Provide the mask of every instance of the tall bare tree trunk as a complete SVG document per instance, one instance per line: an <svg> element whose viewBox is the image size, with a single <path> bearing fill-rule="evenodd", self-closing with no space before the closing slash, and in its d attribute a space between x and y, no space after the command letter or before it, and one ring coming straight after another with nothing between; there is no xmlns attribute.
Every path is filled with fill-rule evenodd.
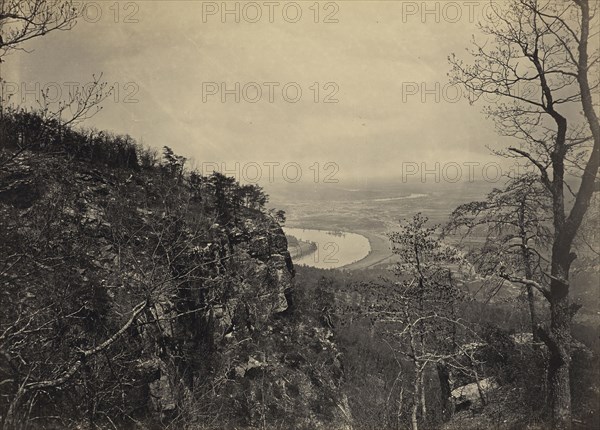
<svg viewBox="0 0 600 430"><path fill-rule="evenodd" d="M537 319L535 307L535 298L532 286L527 286L527 297L529 309L530 317L531 330L533 335L533 340L534 342L539 340L536 329L537 325Z"/></svg>
<svg viewBox="0 0 600 430"><path fill-rule="evenodd" d="M425 386L425 371L422 371L421 374L419 383L420 385L420 403L422 419L424 421L426 421L427 415L426 397Z"/></svg>
<svg viewBox="0 0 600 430"><path fill-rule="evenodd" d="M551 289L552 295L550 305L551 316L550 335L543 338L549 349L549 361L548 376L550 388L551 403L554 429L565 430L571 429L571 403L570 380L571 344L572 339L571 330L571 322L573 310L568 295L568 285L561 281L562 276L568 277L570 262L570 256L561 256L556 263L557 268L553 270L554 278L551 283Z"/></svg>
<svg viewBox="0 0 600 430"><path fill-rule="evenodd" d="M570 355L571 331L570 317L568 313L569 302L567 296L551 304L551 311L552 317L551 332L554 338L559 339L552 348L550 353L549 370L549 381L551 389L551 399L552 403L553 419L556 429L571 429L571 408L570 375L569 377L571 359Z"/></svg>
<svg viewBox="0 0 600 430"><path fill-rule="evenodd" d="M411 430L418 430L418 411L420 404L420 396L421 374L418 365L415 370L415 374L413 382L413 399L411 411Z"/></svg>
<svg viewBox="0 0 600 430"><path fill-rule="evenodd" d="M520 231L521 245L520 247L523 260L525 275L525 279L529 280L533 280L533 273L528 245L527 233L525 216L526 206L526 196L523 196L519 206L518 219L519 227ZM532 285L527 285L527 295L530 317L531 330L534 342L538 340L537 331L537 320L535 308L535 298Z"/></svg>
<svg viewBox="0 0 600 430"><path fill-rule="evenodd" d="M477 59L475 66L467 67L452 57L455 80L476 92L477 98L490 92L517 102L518 107L511 107L507 104L497 105L496 124L506 136L517 136L536 151L530 152L514 147L509 150L526 158L539 169L541 181L552 194L553 231L550 282L550 289L545 284L539 289L550 304L551 318L549 329L538 329L538 335L549 348L548 376L554 429L571 429L571 402L569 373L571 346L571 320L576 309L571 305L569 297L569 271L575 256L571 251L574 240L589 206L592 194L600 188L596 181L600 164L600 125L593 97L597 84L594 78L591 84L587 75L596 72L597 54L588 55L588 41L597 36L590 24L597 11L596 1L572 0L560 2L519 1L511 2L517 13L507 18L499 14L496 21L484 28L489 34L497 36L501 47L491 51L476 43L478 50L473 54ZM554 62L549 60L555 53L561 66L570 62L571 71L566 74L575 77L579 88L581 106L593 139L593 145L588 159L577 163L583 170L578 190L574 193L565 180L566 169L571 164L572 150L579 133L577 122L569 128L568 119L557 110L564 102L562 93L566 87L551 79L557 71ZM518 76L516 64L526 58L536 70L542 97L528 98L522 94L514 95L511 91L518 84L532 81L528 75L525 79ZM535 128L543 123L537 120L546 114L555 122L556 130L552 135L552 142L546 142L547 134L529 133L526 128L536 123ZM574 198L571 209L566 214L564 190L568 187ZM579 8L580 28L566 18L575 8ZM534 115L528 116L526 107L518 106L521 101L533 109ZM512 115L516 122L507 124L507 119ZM562 5L556 11L548 5ZM511 51L512 45L516 45L514 56ZM562 61L563 55L570 60ZM591 11L590 3L595 3Z"/></svg>
<svg viewBox="0 0 600 430"><path fill-rule="evenodd" d="M570 265L574 256L570 251L572 241L566 234L562 185L564 168L562 162L555 162L555 184L558 184L554 196L555 238L552 251L552 259L550 293L550 307L551 317L549 335L544 335L543 339L549 350L549 367L548 371L553 421L554 428L558 430L571 430L570 362L571 328L571 310L569 296L569 273Z"/></svg>
<svg viewBox="0 0 600 430"><path fill-rule="evenodd" d="M444 420L449 419L453 412L452 407L451 400L450 402L451 394L450 377L449 368L447 364L442 362L437 364L437 371L440 387L440 393L442 405L442 415Z"/></svg>
<svg viewBox="0 0 600 430"><path fill-rule="evenodd" d="M565 219L563 194L562 192L565 154L564 141L560 135L557 144L558 152L553 152L554 184L554 217L555 235L552 252L552 278L550 286L551 294L550 302L551 316L550 335L544 339L550 351L549 375L554 429L570 429L572 425L571 418L570 368L571 356L571 322L575 309L571 306L569 298L569 274L571 264L576 257L571 251L572 243L590 203L591 197L594 191L596 178L600 164L600 125L593 104L591 91L588 79L588 39L590 35L590 12L588 0L573 0L581 11L581 33L578 48L578 67L577 80L580 88L583 111L591 131L594 143L589 159L583 171L582 180L569 216ZM559 136L562 129L559 125Z"/></svg>

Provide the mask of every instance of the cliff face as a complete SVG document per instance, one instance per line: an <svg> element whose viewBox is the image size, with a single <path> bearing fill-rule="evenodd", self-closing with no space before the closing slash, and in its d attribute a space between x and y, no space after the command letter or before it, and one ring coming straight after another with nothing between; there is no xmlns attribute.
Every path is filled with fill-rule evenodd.
<svg viewBox="0 0 600 430"><path fill-rule="evenodd" d="M117 162L97 161L90 152L70 154L68 142L55 151L37 149L17 152L8 141L2 142L0 181L0 273L2 313L0 347L0 407L4 428L17 428L31 423L58 428L81 426L159 428L169 425L184 428L343 428L350 422L339 387L342 376L338 354L330 331L308 312L294 304L293 266L282 229L274 216L265 210L266 197L258 187L242 186L221 175L206 177L183 172L181 160L172 158L149 165L147 153L120 151L136 157Z"/></svg>

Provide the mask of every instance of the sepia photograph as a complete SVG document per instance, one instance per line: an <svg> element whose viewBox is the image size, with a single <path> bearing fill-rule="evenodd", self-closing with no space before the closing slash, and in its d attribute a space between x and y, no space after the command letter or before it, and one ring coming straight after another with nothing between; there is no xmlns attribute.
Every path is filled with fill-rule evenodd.
<svg viewBox="0 0 600 430"><path fill-rule="evenodd" d="M0 430L600 430L600 0L0 0Z"/></svg>

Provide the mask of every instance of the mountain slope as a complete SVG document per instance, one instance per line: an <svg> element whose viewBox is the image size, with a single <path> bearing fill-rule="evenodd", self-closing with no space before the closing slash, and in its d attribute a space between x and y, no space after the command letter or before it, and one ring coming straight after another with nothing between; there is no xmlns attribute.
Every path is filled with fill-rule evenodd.
<svg viewBox="0 0 600 430"><path fill-rule="evenodd" d="M6 114L0 125L0 271L2 319L0 323L0 411L4 428L36 427L43 428L258 428L344 428L350 419L339 388L342 374L331 334L312 312L294 303L293 266L281 226L282 215L266 211L267 197L258 186L242 186L220 174L205 177L184 170L184 159L166 148L161 160L154 151L139 147L130 137L68 130L21 113Z"/></svg>

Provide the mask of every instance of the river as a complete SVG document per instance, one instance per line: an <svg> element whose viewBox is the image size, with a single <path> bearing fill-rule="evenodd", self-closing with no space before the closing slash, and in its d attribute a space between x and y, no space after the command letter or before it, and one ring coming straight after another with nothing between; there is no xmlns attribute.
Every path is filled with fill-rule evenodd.
<svg viewBox="0 0 600 430"><path fill-rule="evenodd" d="M366 237L359 234L346 232L334 232L330 231L309 229L284 227L284 231L286 235L293 236L302 241L315 243L316 249L314 252L294 258L294 264L307 266L324 269L340 268L361 260L367 256L371 250L370 242Z"/></svg>

